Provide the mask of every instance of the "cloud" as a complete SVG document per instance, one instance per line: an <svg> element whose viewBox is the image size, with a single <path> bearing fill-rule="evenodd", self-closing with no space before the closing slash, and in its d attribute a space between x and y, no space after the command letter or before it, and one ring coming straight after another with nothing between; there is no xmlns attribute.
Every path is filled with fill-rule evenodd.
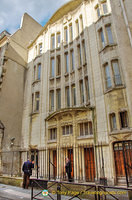
<svg viewBox="0 0 132 200"><path fill-rule="evenodd" d="M6 30L12 34L13 33L20 27L21 18L26 11L30 16L31 16L37 21L43 25L44 25L44 23L48 21L49 18L53 15L55 11L65 3L69 1L70 0L56 0L58 1L52 0L10 0L0 0L0 32L3 32L1 31Z"/></svg>

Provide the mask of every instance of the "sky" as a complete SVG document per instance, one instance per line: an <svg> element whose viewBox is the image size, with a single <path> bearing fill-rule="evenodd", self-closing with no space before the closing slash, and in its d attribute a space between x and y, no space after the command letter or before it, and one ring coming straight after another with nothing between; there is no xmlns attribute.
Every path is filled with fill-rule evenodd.
<svg viewBox="0 0 132 200"><path fill-rule="evenodd" d="M5 30L12 34L18 29L19 29L21 21L21 18L25 12L29 14L32 17L39 23L43 26L45 25L45 24L55 12L58 8L59 8L64 4L68 2L70 0L0 0L0 33Z"/></svg>

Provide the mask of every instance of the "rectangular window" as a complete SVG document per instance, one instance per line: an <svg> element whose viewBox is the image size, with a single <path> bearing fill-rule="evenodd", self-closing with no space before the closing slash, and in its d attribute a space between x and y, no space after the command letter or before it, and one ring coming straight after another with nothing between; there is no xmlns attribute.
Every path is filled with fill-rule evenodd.
<svg viewBox="0 0 132 200"><path fill-rule="evenodd" d="M64 29L64 40L67 45L68 42L68 30L66 26Z"/></svg>
<svg viewBox="0 0 132 200"><path fill-rule="evenodd" d="M62 129L62 134L65 135L73 134L73 126L71 125L65 125L67 126L63 126Z"/></svg>
<svg viewBox="0 0 132 200"><path fill-rule="evenodd" d="M54 90L50 91L50 111L54 111L54 91L52 91Z"/></svg>
<svg viewBox="0 0 132 200"><path fill-rule="evenodd" d="M55 64L55 61L53 57L51 60L51 77L54 77L55 73L54 75Z"/></svg>
<svg viewBox="0 0 132 200"><path fill-rule="evenodd" d="M57 48L59 48L61 44L61 40L60 33L59 31L57 34Z"/></svg>
<svg viewBox="0 0 132 200"><path fill-rule="evenodd" d="M80 45L77 46L78 54L78 59L79 67L82 66L82 60L81 49Z"/></svg>
<svg viewBox="0 0 132 200"><path fill-rule="evenodd" d="M61 75L61 58L59 54L57 57L57 66L56 73L57 77L59 75Z"/></svg>
<svg viewBox="0 0 132 200"><path fill-rule="evenodd" d="M86 95L86 101L88 102L90 99L89 84L89 81L87 76L85 79L85 83Z"/></svg>
<svg viewBox="0 0 132 200"><path fill-rule="evenodd" d="M92 129L92 122L83 122L85 123L81 123L79 124L80 130L80 136L84 136L91 135L93 134Z"/></svg>
<svg viewBox="0 0 132 200"><path fill-rule="evenodd" d="M69 87L67 87L65 88L66 96L66 106L69 107L70 107L70 96Z"/></svg>
<svg viewBox="0 0 132 200"><path fill-rule="evenodd" d="M106 63L105 66L105 76L106 88L108 89L112 87L112 85L110 73L110 69L108 63Z"/></svg>
<svg viewBox="0 0 132 200"><path fill-rule="evenodd" d="M105 1L103 4L102 2L103 13L104 15L108 13L107 3Z"/></svg>
<svg viewBox="0 0 132 200"><path fill-rule="evenodd" d="M128 122L127 111L122 111L124 112L120 112L120 118L121 128L127 128L128 126Z"/></svg>
<svg viewBox="0 0 132 200"><path fill-rule="evenodd" d="M34 82L36 79L36 66L34 66Z"/></svg>
<svg viewBox="0 0 132 200"><path fill-rule="evenodd" d="M86 54L85 41L83 41L82 44L83 57L83 64L87 63L86 62Z"/></svg>
<svg viewBox="0 0 132 200"><path fill-rule="evenodd" d="M69 25L69 30L70 42L73 41L73 31L72 24Z"/></svg>
<svg viewBox="0 0 132 200"><path fill-rule="evenodd" d="M81 104L85 103L84 102L84 93L83 80L81 80L80 83L80 96Z"/></svg>
<svg viewBox="0 0 132 200"><path fill-rule="evenodd" d="M35 95L35 100L36 106L35 107L35 111L39 111L39 105L40 97L39 92L36 92Z"/></svg>
<svg viewBox="0 0 132 200"><path fill-rule="evenodd" d="M34 94L32 94L32 112L34 112Z"/></svg>
<svg viewBox="0 0 132 200"><path fill-rule="evenodd" d="M75 85L72 85L71 90L72 88L72 106L75 106L76 104L76 90Z"/></svg>
<svg viewBox="0 0 132 200"><path fill-rule="evenodd" d="M107 35L108 41L109 44L113 44L114 42L111 28L111 25L107 25L106 28Z"/></svg>
<svg viewBox="0 0 132 200"><path fill-rule="evenodd" d="M105 46L105 41L103 29L101 28L99 32L100 38L101 48L104 48Z"/></svg>
<svg viewBox="0 0 132 200"><path fill-rule="evenodd" d="M51 49L54 49L55 47L55 35L51 35Z"/></svg>
<svg viewBox="0 0 132 200"><path fill-rule="evenodd" d="M70 61L71 66L71 70L74 70L75 69L74 64L74 51L72 51L74 50L70 51L70 59L71 63Z"/></svg>
<svg viewBox="0 0 132 200"><path fill-rule="evenodd" d="M75 23L76 25L76 38L79 34L79 23L77 19Z"/></svg>
<svg viewBox="0 0 132 200"><path fill-rule="evenodd" d="M80 32L84 31L83 30L83 19L81 14L79 18L80 18L80 30L81 28Z"/></svg>
<svg viewBox="0 0 132 200"><path fill-rule="evenodd" d="M39 46L39 54L42 54L42 43L40 43Z"/></svg>
<svg viewBox="0 0 132 200"><path fill-rule="evenodd" d="M65 53L65 69L66 73L69 73L69 60L68 53Z"/></svg>
<svg viewBox="0 0 132 200"><path fill-rule="evenodd" d="M57 101L56 100L57 103L57 107L56 105L57 109L60 109L61 107L61 90L59 88L56 93Z"/></svg>
<svg viewBox="0 0 132 200"><path fill-rule="evenodd" d="M120 74L119 70L118 61L117 60L113 60L112 62L112 66L114 75L114 82L116 86L121 85L122 85L121 77Z"/></svg>
<svg viewBox="0 0 132 200"><path fill-rule="evenodd" d="M40 80L41 78L41 64L39 62L38 66L37 79Z"/></svg>
<svg viewBox="0 0 132 200"><path fill-rule="evenodd" d="M112 131L117 129L116 122L116 117L115 113L111 113L113 114L110 114L110 121L111 131Z"/></svg>
<svg viewBox="0 0 132 200"><path fill-rule="evenodd" d="M57 138L57 128L54 128L50 129L50 140L56 140Z"/></svg>
<svg viewBox="0 0 132 200"><path fill-rule="evenodd" d="M96 9L97 14L97 18L100 18L101 14L100 15L100 10L99 5Z"/></svg>

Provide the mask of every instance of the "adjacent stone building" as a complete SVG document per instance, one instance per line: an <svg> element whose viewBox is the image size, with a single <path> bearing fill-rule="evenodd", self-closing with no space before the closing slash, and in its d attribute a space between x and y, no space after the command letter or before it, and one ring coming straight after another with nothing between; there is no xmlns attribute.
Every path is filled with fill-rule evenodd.
<svg viewBox="0 0 132 200"><path fill-rule="evenodd" d="M131 165L132 147L132 92L131 88L132 82L132 23L131 10L132 6L129 0L73 0L58 9L36 37L28 46L28 53L26 63L26 73L24 81L24 95L22 111L22 124L20 148L20 161L22 162L29 157L35 161L35 167L33 171L33 176L37 176L41 178L55 178L61 180L66 180L65 169L65 158L69 157L72 164L72 178L76 181L88 181L92 182L104 180L107 180L108 184L118 184L125 181L130 182L132 173ZM39 168L38 173L35 171Z"/></svg>

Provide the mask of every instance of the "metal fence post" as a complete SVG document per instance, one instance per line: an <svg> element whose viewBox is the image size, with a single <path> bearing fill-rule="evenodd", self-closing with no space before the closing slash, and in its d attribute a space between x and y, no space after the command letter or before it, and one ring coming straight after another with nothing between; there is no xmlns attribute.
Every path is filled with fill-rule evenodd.
<svg viewBox="0 0 132 200"><path fill-rule="evenodd" d="M61 186L59 182L57 185L57 200L61 200Z"/></svg>

